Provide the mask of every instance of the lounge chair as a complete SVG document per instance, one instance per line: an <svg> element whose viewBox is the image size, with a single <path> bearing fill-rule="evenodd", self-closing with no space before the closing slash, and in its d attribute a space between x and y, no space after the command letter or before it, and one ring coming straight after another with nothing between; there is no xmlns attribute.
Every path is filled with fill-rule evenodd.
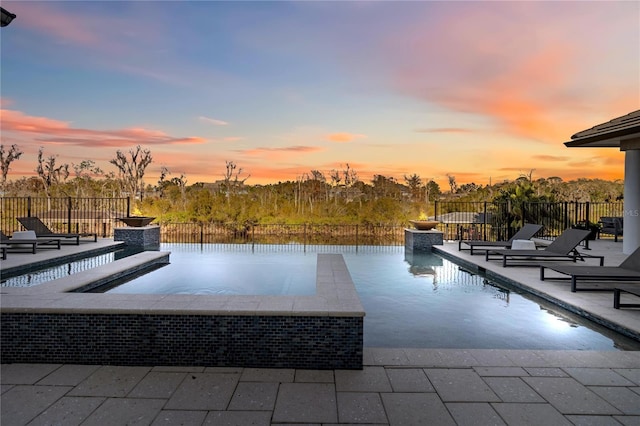
<svg viewBox="0 0 640 426"><path fill-rule="evenodd" d="M59 238L67 240L75 240L75 245L79 245L81 237L92 237L94 242L97 242L97 233L56 233L52 231L37 217L22 217L16 219L28 230L33 230L36 234L37 238L45 237L46 238Z"/></svg>
<svg viewBox="0 0 640 426"><path fill-rule="evenodd" d="M545 248L538 250L516 250L512 249L494 250L487 250L485 258L487 261L498 259L502 259L503 267L508 267L508 260L515 260L521 262L537 262L538 264L542 261L551 260L561 261L568 260L575 262L577 259L584 260L585 257L596 258L600 258L600 265L603 265L604 260L604 256L596 256L579 253L576 248L592 231L587 230L583 230L568 228ZM536 264L530 263L529 266L536 266Z"/></svg>
<svg viewBox="0 0 640 426"><path fill-rule="evenodd" d="M601 217L599 222L601 227L598 234L607 234L614 235L614 241L618 243L618 236L623 236L623 217Z"/></svg>
<svg viewBox="0 0 640 426"><path fill-rule="evenodd" d="M640 281L640 247L631 254L618 266L592 266L562 265L548 264L540 265L540 280L544 281L545 279L571 280L571 291L575 292L579 290L600 291L611 291L615 288L611 286L598 287L600 288L593 287L582 289L577 289L577 281L581 280L585 281L589 280L596 281ZM569 277L545 277L545 269L550 269L565 275L569 275Z"/></svg>
<svg viewBox="0 0 640 426"><path fill-rule="evenodd" d="M43 238L37 239L34 232L33 237L25 238L10 238L2 232L0 230L0 242L5 248L3 256L5 260L7 251L13 251L11 252L20 251L26 249L35 254L37 250L37 247L44 247L61 249L61 240L58 238Z"/></svg>
<svg viewBox="0 0 640 426"><path fill-rule="evenodd" d="M534 224L525 224L522 228L515 233L509 240L503 241L492 241L470 240L459 240L459 251L470 250L470 254L474 256L474 248L479 248L484 247L484 251L493 248L511 248L512 242L517 239L528 240L531 238L544 227L542 225ZM469 249L463 248L462 244L469 246Z"/></svg>

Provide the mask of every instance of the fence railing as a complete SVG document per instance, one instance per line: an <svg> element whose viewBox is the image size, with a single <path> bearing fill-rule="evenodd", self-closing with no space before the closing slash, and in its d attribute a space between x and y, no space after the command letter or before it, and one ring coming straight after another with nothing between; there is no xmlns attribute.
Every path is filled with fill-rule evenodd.
<svg viewBox="0 0 640 426"><path fill-rule="evenodd" d="M9 234L23 229L17 218L22 217L38 217L55 232L91 232L103 237L113 236L113 228L119 226L117 218L130 216L130 200L126 198L73 198L69 197L59 198L33 197L1 197L0 202L0 225L3 232Z"/></svg>
<svg viewBox="0 0 640 426"><path fill-rule="evenodd" d="M554 238L561 234L564 230L577 224L587 222L595 224L604 216L623 216L624 207L622 202L608 202L594 203L588 202L520 203L462 202L434 202L435 219L441 222L438 227L445 233L444 238L449 240L468 239L476 239L493 241L508 239L521 227L526 223L533 223L544 225L540 238Z"/></svg>
<svg viewBox="0 0 640 426"><path fill-rule="evenodd" d="M325 225L303 224L251 224L245 225L210 223L161 223L161 241L166 243L233 244L285 244L302 246L315 245L391 246L404 245L404 227L399 226L371 225Z"/></svg>
<svg viewBox="0 0 640 426"><path fill-rule="evenodd" d="M476 239L492 241L509 239L524 223L535 223L543 225L542 238L554 238L567 228L586 221L596 224L602 216L623 216L624 208L622 202L608 203L580 203L576 202L538 203L452 202L434 202L435 219L439 221L437 229L443 232L445 240ZM404 226L378 225L252 224L188 223L161 223L161 241L171 243L280 244L303 245L346 245L365 246L404 245ZM94 232L103 237L113 237L113 228L124 225L117 218L130 216L131 207L129 198L81 198L1 197L0 223L2 231L9 234L22 228L16 217L37 216L56 232Z"/></svg>

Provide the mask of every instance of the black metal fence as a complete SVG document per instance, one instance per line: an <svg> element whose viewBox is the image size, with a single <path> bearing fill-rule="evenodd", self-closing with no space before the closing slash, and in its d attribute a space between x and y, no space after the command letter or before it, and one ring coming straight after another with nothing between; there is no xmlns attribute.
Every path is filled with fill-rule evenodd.
<svg viewBox="0 0 640 426"><path fill-rule="evenodd" d="M444 238L450 240L466 239L495 240L505 240L509 238L521 227L526 223L536 223L544 226L540 238L554 238L562 233L567 228L581 224L597 224L601 217L614 216L623 216L624 208L622 202L607 203L575 202L535 203L454 202L435 202L435 219L441 222L438 228L445 233Z"/></svg>
<svg viewBox="0 0 640 426"><path fill-rule="evenodd" d="M623 216L624 208L622 202L610 203L580 203L576 202L542 203L445 202L434 202L435 219L439 221L437 229L444 232L444 240L475 239L494 241L508 239L525 223L535 223L543 225L542 238L554 238L567 228L584 222L597 223L602 216ZM285 244L306 246L312 245L395 246L404 245L404 226L391 225L248 224L192 223L161 223L161 241L169 243L232 244ZM59 232L94 232L103 237L113 237L113 228L124 225L117 218L130 216L130 200L126 198L80 198L4 197L0 200L1 211L0 223L3 233L10 234L23 228L16 218L26 216L35 216L41 219L53 230Z"/></svg>
<svg viewBox="0 0 640 426"><path fill-rule="evenodd" d="M17 217L39 217L53 232L91 232L103 237L113 236L113 228L119 226L117 218L130 216L130 200L126 198L73 198L69 197L61 198L31 197L1 197L0 202L0 225L3 232L10 235L15 231L23 230L22 225L18 222Z"/></svg>
<svg viewBox="0 0 640 426"><path fill-rule="evenodd" d="M397 226L371 225L325 225L303 224L250 224L246 225L205 223L163 223L161 227L161 241L166 243L233 244L285 244L301 246L316 245L390 246L404 245L404 227Z"/></svg>

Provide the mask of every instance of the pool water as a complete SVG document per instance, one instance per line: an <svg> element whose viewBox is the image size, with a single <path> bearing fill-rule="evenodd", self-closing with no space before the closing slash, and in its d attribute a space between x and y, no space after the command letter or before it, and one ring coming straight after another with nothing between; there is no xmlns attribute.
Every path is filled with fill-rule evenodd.
<svg viewBox="0 0 640 426"><path fill-rule="evenodd" d="M410 256L373 253L365 256L345 255L348 267L367 315L365 319L365 347L414 347L437 348L583 350L640 350L640 343L625 337L536 297L506 285L490 281L481 276L472 274L452 262L432 254Z"/></svg>
<svg viewBox="0 0 640 426"><path fill-rule="evenodd" d="M627 338L535 297L470 273L454 263L433 254L406 255L403 248L359 248L335 246L328 249L323 245L323 252L342 253L366 313L364 321L364 344L368 347L393 347L503 349L606 350L640 350L640 343ZM113 289L109 293L270 294L314 294L317 251L308 246L306 252L279 250L276 246L261 252L224 250L211 246L166 244L160 248L171 252L171 264Z"/></svg>
<svg viewBox="0 0 640 426"><path fill-rule="evenodd" d="M170 251L170 264L109 289L105 293L136 294L183 294L224 295L315 295L317 255L297 253L291 255L279 253L244 250L240 252L220 249L220 245L164 245L161 251Z"/></svg>

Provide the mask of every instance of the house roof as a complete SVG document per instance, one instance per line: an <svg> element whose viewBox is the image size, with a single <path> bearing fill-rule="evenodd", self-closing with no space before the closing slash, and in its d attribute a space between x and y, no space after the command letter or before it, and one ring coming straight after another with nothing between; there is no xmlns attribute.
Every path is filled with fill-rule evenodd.
<svg viewBox="0 0 640 426"><path fill-rule="evenodd" d="M633 143L635 144L640 141L640 110L637 110L623 116L615 118L605 123L599 124L589 129L578 132L571 137L572 140L564 143L566 147L621 147L621 144Z"/></svg>

